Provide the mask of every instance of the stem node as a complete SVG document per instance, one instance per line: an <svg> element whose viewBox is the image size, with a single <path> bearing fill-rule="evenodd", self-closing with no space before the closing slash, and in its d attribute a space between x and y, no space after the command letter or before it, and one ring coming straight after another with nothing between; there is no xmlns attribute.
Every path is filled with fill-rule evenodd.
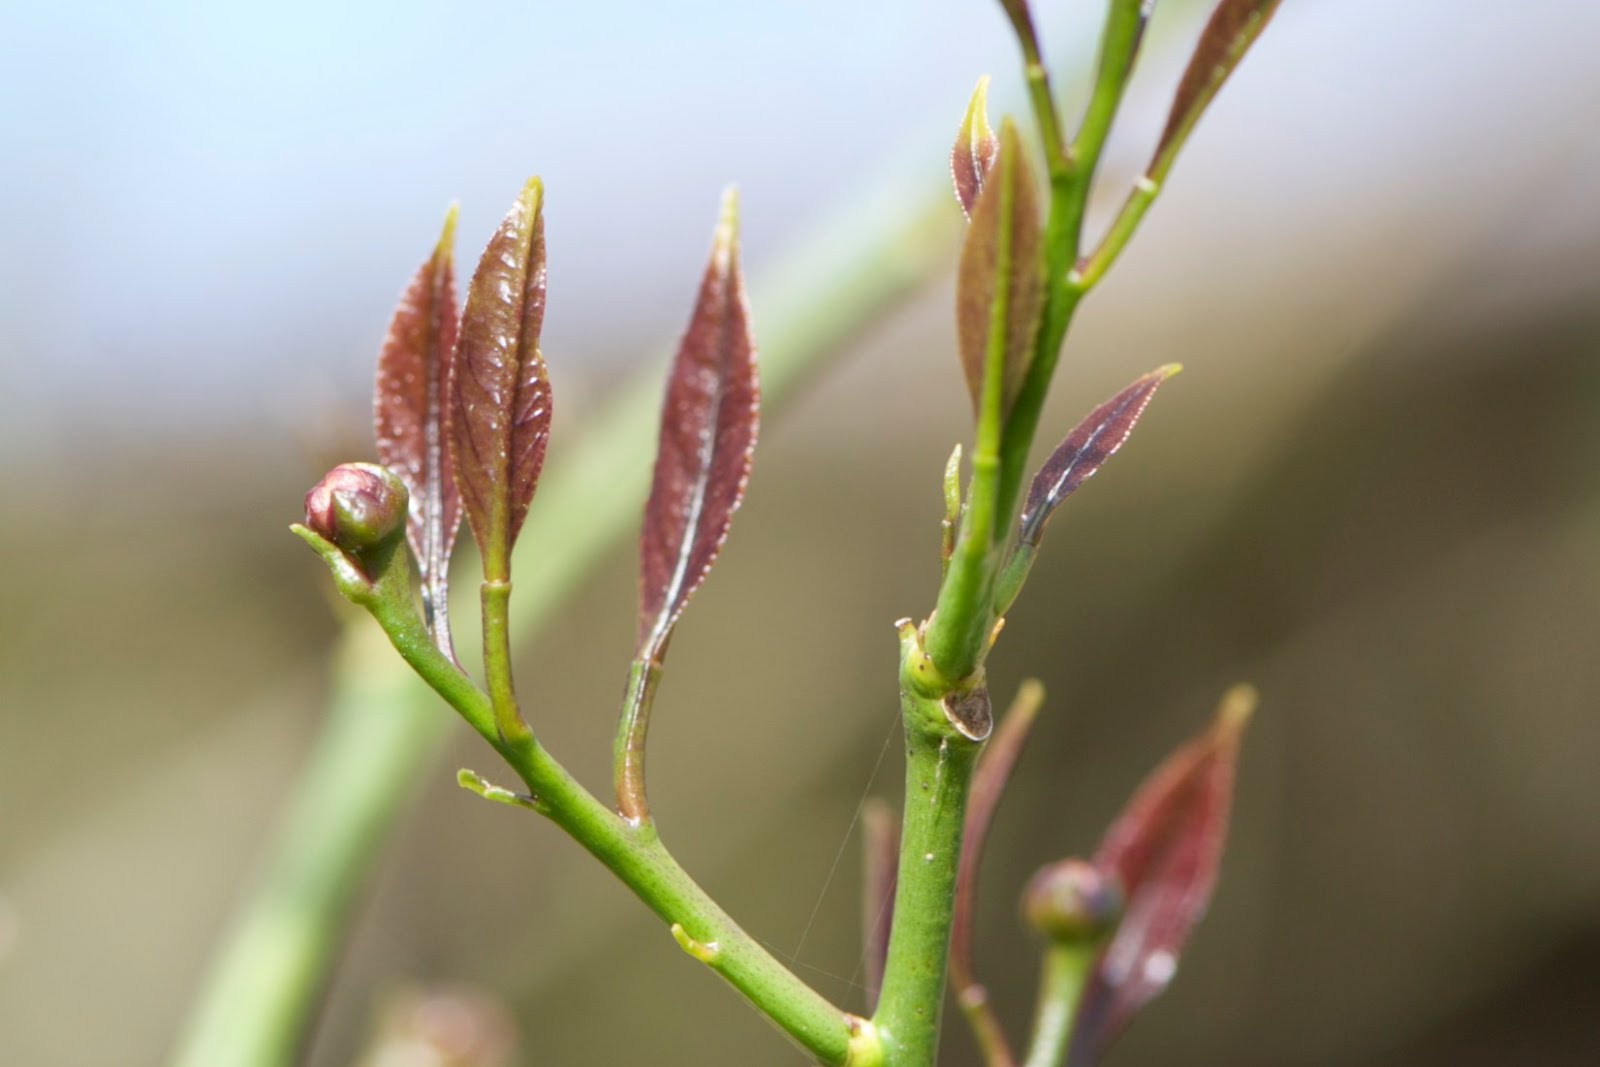
<svg viewBox="0 0 1600 1067"><path fill-rule="evenodd" d="M697 960L708 965L714 965L720 956L721 950L719 944L713 941L703 943L692 938L686 931L682 924L674 922L669 929L673 937L683 951Z"/></svg>

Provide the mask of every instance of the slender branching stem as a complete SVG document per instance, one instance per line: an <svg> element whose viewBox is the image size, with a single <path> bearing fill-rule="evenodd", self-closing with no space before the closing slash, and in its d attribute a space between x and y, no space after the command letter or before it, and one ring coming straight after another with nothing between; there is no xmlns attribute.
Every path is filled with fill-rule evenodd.
<svg viewBox="0 0 1600 1067"><path fill-rule="evenodd" d="M1051 175L1064 174L1072 170L1072 162L1063 144L1062 128L1048 74L1031 14L1026 4L1012 0L1002 0L1002 5L1012 25L1023 59L1024 76L1030 105L1033 112L1046 158L1047 168Z"/></svg>
<svg viewBox="0 0 1600 1067"><path fill-rule="evenodd" d="M464 681L456 666L426 638L425 629L413 613L407 622L394 611L379 616L395 646L413 667L505 760L527 786L527 803L556 823L630 888L684 942L697 946L692 955L715 971L802 1048L826 1064L845 1064L853 1049L860 1061L862 1022L839 1010L783 965L727 915L678 864L650 824L638 825L609 809L579 784L552 755L530 738L505 738L492 697Z"/></svg>

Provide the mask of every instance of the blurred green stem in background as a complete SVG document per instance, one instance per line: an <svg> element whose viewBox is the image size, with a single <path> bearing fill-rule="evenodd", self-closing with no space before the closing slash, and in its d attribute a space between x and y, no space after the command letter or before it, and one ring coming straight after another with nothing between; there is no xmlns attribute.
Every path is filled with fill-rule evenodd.
<svg viewBox="0 0 1600 1067"><path fill-rule="evenodd" d="M297 784L254 894L236 918L174 1061L182 1067L221 1067L289 1064L298 1060L309 1018L345 929L349 909L366 885L366 875L451 727L451 717L439 713L434 695L397 660L380 631L363 617L346 635L336 661L336 681L329 716L301 780Z"/></svg>

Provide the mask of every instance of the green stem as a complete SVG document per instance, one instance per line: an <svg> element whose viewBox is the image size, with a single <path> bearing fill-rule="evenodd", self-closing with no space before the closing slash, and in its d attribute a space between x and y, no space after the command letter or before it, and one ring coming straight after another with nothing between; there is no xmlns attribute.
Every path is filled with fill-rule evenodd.
<svg viewBox="0 0 1600 1067"><path fill-rule="evenodd" d="M996 232L995 283L989 309L988 333L970 480L959 538L939 592L937 611L927 637L929 655L944 675L953 680L966 679L980 663L991 619L993 555L997 532L997 495L1000 484L1000 452L1004 423L1004 381L1010 332L1013 214L1015 203L1013 176L1002 169L1018 165L1003 153L992 178L1000 189L1000 222Z"/></svg>
<svg viewBox="0 0 1600 1067"><path fill-rule="evenodd" d="M1101 280L1126 246L1160 190L1160 180L1147 175L1138 180L1096 250L1083 260L1077 271L1077 285L1087 291Z"/></svg>
<svg viewBox="0 0 1600 1067"><path fill-rule="evenodd" d="M1024 76L1029 100L1039 131L1049 173L1053 176L1071 170L1071 162L1063 146L1061 126L1036 30L1026 4L1016 0L1002 0L1002 5L1012 25L1024 62Z"/></svg>
<svg viewBox="0 0 1600 1067"><path fill-rule="evenodd" d="M695 945L694 956L707 964L807 1052L828 1064L845 1064L860 1024L797 977L732 920L676 862L649 823L636 824L612 811L581 786L553 756L530 738L504 738L493 698L473 687L457 684L461 676L446 656L431 644L414 640L423 627L413 612L379 614L379 622L394 626L388 631L395 646L425 680L444 682L439 691L519 775L529 791L532 806L557 824L604 865L673 930L681 942Z"/></svg>
<svg viewBox="0 0 1600 1067"><path fill-rule="evenodd" d="M873 1022L882 1042L885 1067L932 1067L936 1059L968 788L981 743L990 728L986 690L937 694L928 681L937 678L912 626L902 628L902 709L907 755L906 791L892 927L881 992Z"/></svg>
<svg viewBox="0 0 1600 1067"><path fill-rule="evenodd" d="M208 995L182 1035L174 1067L280 1067L301 1061L302 1044L362 884L348 875L370 865L385 843L397 812L418 793L450 724L422 685L408 673L387 668L395 657L370 624L350 633L336 656L336 683L328 719L263 865L263 876L226 936L205 984Z"/></svg>
<svg viewBox="0 0 1600 1067"><path fill-rule="evenodd" d="M485 675L499 738L509 743L524 744L531 740L532 733L518 706L513 685L509 631L509 604L512 585L508 579L492 579L484 582L481 587Z"/></svg>
<svg viewBox="0 0 1600 1067"><path fill-rule="evenodd" d="M1022 1067L1058 1067L1068 1048L1082 991L1100 947L1099 942L1051 943L1045 952L1032 1040Z"/></svg>
<svg viewBox="0 0 1600 1067"><path fill-rule="evenodd" d="M797 1044L826 1065L846 1064L858 1024L791 972L739 926L677 863L650 825L635 827L593 797L541 748L534 746L523 753L503 752L541 805L549 807L548 817L568 833L636 894L670 928L674 927L698 949L691 954L711 968Z"/></svg>
<svg viewBox="0 0 1600 1067"><path fill-rule="evenodd" d="M1078 179L1086 189L1092 182L1113 123L1130 79L1145 24L1144 8L1146 0L1110 0L1101 40L1093 89L1078 131L1072 143L1072 153L1078 164ZM1075 246L1078 238L1076 231L1073 236Z"/></svg>

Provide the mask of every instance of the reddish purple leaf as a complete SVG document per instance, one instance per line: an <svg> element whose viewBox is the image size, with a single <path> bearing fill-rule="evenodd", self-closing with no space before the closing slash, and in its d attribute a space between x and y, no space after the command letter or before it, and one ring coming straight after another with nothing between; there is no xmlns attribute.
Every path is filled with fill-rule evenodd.
<svg viewBox="0 0 1600 1067"><path fill-rule="evenodd" d="M1146 780L1105 836L1095 857L1096 867L1115 874L1125 893L1126 909L1122 920L1091 976L1081 1001L1068 1067L1088 1067L1118 1037L1133 1015L1168 986L1192 929L1204 914L1214 888L1227 833L1237 756L1243 728L1254 709L1257 694L1250 686L1238 686L1226 693L1211 728L1176 751Z"/></svg>
<svg viewBox="0 0 1600 1067"><path fill-rule="evenodd" d="M452 460L464 508L483 556L485 577L498 581L509 578L509 552L523 523L542 465L550 429L551 395L545 364L538 346L545 304L545 256L542 213L542 183L532 178L487 245L469 287L451 384L450 428Z"/></svg>
<svg viewBox="0 0 1600 1067"><path fill-rule="evenodd" d="M962 988L975 982L972 948L972 919L976 909L976 886L978 870L987 836L996 809L1044 699L1044 689L1040 682L1030 679L1025 681L991 737L974 771L964 823L962 848L956 880L949 967L952 983L959 997Z"/></svg>
<svg viewBox="0 0 1600 1067"><path fill-rule="evenodd" d="M701 282L697 302L671 368L665 397L656 463L640 541L640 610L638 622L638 660L658 660L677 618L714 563L744 492L751 467L757 429L759 396L755 349L737 256L737 199L731 189L725 196L709 262Z"/></svg>
<svg viewBox="0 0 1600 1067"><path fill-rule="evenodd" d="M882 981L893 914L893 901L897 883L897 862L900 832L897 818L888 805L874 797L866 803L862 810L863 861L862 909L864 970L869 1012L875 1008Z"/></svg>
<svg viewBox="0 0 1600 1067"><path fill-rule="evenodd" d="M986 75L979 80L970 100L951 152L951 167L956 196L964 213L970 218L974 205L998 154L999 143L988 123L986 112L986 95L989 79Z"/></svg>
<svg viewBox="0 0 1600 1067"><path fill-rule="evenodd" d="M988 742L974 772L964 819L962 845L955 884L948 968L952 991L963 1009L979 1043L1000 1063L1013 1062L1006 1035L989 1003L987 990L978 980L974 961L973 924L977 906L977 878L987 836L997 807L1044 699L1044 687L1036 679L1026 679Z"/></svg>
<svg viewBox="0 0 1600 1067"><path fill-rule="evenodd" d="M1035 182L1015 126L1008 118L1002 124L996 159L977 197L962 252L957 281L957 320L960 355L974 409L980 408L986 370L991 358L999 360L1003 411L1008 411L1031 363L1033 344L1044 300L1043 245Z"/></svg>
<svg viewBox="0 0 1600 1067"><path fill-rule="evenodd" d="M406 536L419 567L426 620L441 648L450 651L447 611L447 568L462 515L448 453L448 379L459 328L452 255L456 210L452 206L433 254L421 265L401 297L380 352L374 400L375 437L379 460L399 477L411 494Z"/></svg>
<svg viewBox="0 0 1600 1067"><path fill-rule="evenodd" d="M1089 413L1068 435L1045 462L1031 484L1021 518L1019 538L1022 543L1037 546L1046 523L1060 503L1095 473L1125 442L1159 386L1182 368L1177 364L1168 364L1139 378Z"/></svg>
<svg viewBox="0 0 1600 1067"><path fill-rule="evenodd" d="M1273 15L1282 0L1222 0L1213 11L1181 80L1148 172L1153 178L1160 180L1169 168L1175 155L1201 115Z"/></svg>

